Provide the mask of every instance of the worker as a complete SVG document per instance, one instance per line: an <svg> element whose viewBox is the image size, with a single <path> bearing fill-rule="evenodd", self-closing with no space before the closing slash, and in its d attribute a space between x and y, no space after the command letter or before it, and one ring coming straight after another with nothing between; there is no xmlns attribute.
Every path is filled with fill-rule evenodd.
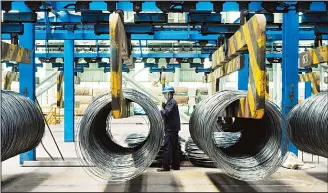
<svg viewBox="0 0 328 193"><path fill-rule="evenodd" d="M180 170L180 144L179 139L180 123L180 118L178 106L176 101L173 96L175 92L173 87L167 86L163 89L163 93L167 103L163 103L162 106L161 114L164 120L165 129L164 144L163 158L162 163L162 167L163 168L156 170L160 172L165 171L170 171L170 169L176 170ZM171 165L171 169L170 166Z"/></svg>

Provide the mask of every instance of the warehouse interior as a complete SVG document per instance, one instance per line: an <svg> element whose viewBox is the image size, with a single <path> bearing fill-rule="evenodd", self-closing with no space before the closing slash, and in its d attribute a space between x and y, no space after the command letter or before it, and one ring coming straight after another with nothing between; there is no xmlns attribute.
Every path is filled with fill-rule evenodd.
<svg viewBox="0 0 328 193"><path fill-rule="evenodd" d="M153 192L328 192L328 2L322 1L244 1L52 1L1 1L1 140L1 191L6 192ZM165 155L168 118L162 113L169 101L164 94L167 88L174 88L173 96L179 110L179 169L159 173Z"/></svg>

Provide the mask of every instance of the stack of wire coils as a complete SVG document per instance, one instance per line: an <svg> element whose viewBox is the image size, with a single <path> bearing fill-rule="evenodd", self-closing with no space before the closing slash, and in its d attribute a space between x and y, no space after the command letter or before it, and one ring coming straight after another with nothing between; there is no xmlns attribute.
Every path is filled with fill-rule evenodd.
<svg viewBox="0 0 328 193"><path fill-rule="evenodd" d="M39 108L28 98L18 93L11 91L1 91L1 161L4 161L15 156L33 149L36 148L41 141L45 131L45 125L44 118Z"/></svg>
<svg viewBox="0 0 328 193"><path fill-rule="evenodd" d="M111 107L111 97L110 93L103 94L94 99L87 109L79 124L79 128L76 145L77 155L81 164L90 175L96 179L103 182L121 182L129 180L138 176L150 166L160 150L162 144L164 133L164 124L158 108L154 102L147 96L133 89L123 89L125 99L138 104L144 109L148 117L150 125L150 130L148 135L143 142L137 142L131 147L124 147L116 143L112 136L111 131L107 129L108 120L110 120L112 108ZM144 138L139 136L133 136L139 139Z"/></svg>
<svg viewBox="0 0 328 193"><path fill-rule="evenodd" d="M205 152L198 147L193 141L191 137L189 137L185 147L186 155L187 158L193 165L201 167L207 167L214 168L216 167L213 161L207 156ZM214 132L214 139L218 147L226 148L233 145L234 144L239 140L241 134L237 132Z"/></svg>
<svg viewBox="0 0 328 193"><path fill-rule="evenodd" d="M196 107L191 116L189 128L191 136L196 145L206 153L213 161L215 165L228 175L236 179L247 181L261 179L274 173L281 165L285 159L288 148L288 140L285 129L289 126L283 119L279 110L274 104L269 101L265 101L265 113L262 119L253 119L235 118L230 125L223 127L219 121L225 115L225 110L228 106L242 98L246 97L246 93L239 91L221 91L201 101ZM215 140L214 133L218 131L222 133L227 132L237 132L241 135L238 141L230 146L224 147L220 147Z"/></svg>
<svg viewBox="0 0 328 193"><path fill-rule="evenodd" d="M186 143L185 147L186 155L187 159L195 166L204 167L215 168L215 166L212 160L207 156L205 152L198 148L198 147L193 141L191 137L189 137L187 142Z"/></svg>
<svg viewBox="0 0 328 193"><path fill-rule="evenodd" d="M288 132L289 137L299 150L324 157L328 158L328 91L324 91L310 97L294 107L287 115L287 119L290 125Z"/></svg>
<svg viewBox="0 0 328 193"><path fill-rule="evenodd" d="M147 137L148 136L141 133L131 133L126 137L125 142L128 146L129 147L135 147L141 144ZM151 166L157 167L161 167L162 163L163 157L164 146L162 145L156 157L153 161L152 165ZM180 157L181 157L180 161L185 161L184 156L182 151L180 151L181 155ZM182 140L180 137L180 144ZM181 145L180 148L181 150Z"/></svg>

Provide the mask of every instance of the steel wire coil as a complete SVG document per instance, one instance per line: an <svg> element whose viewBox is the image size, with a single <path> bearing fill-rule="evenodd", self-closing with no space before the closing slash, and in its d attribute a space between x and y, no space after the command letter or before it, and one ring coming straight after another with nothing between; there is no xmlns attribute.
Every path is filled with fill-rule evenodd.
<svg viewBox="0 0 328 193"><path fill-rule="evenodd" d="M33 149L37 147L41 141L43 136L45 132L45 127L44 118L41 112L33 102L28 98L18 93L11 91L5 91L1 90L1 161L4 161L17 155L24 153Z"/></svg>
<svg viewBox="0 0 328 193"><path fill-rule="evenodd" d="M288 122L290 126L288 130L288 134L290 138L297 148L302 151L328 158L328 92L324 91L312 96L301 103L297 105L288 113L287 118Z"/></svg>
<svg viewBox="0 0 328 193"><path fill-rule="evenodd" d="M123 147L119 145L114 141L110 130L106 130L110 120L108 117L111 117L111 97L110 93L103 94L94 99L87 108L84 115L78 125L79 129L77 137L76 148L79 161L84 167L88 174L89 174L98 181L115 183L129 180L138 176L150 166L157 155L161 147L164 135L164 124L158 108L154 102L147 96L133 89L124 89L124 97L128 100L132 101L140 105L144 110L148 116L150 127L149 134L143 142L139 142L131 147Z"/></svg>
<svg viewBox="0 0 328 193"><path fill-rule="evenodd" d="M274 173L281 165L287 156L288 148L288 140L285 129L288 125L275 105L271 101L266 101L265 106L265 113L263 118L258 120L252 119L235 118L232 124L223 126L219 120L223 118L225 114L225 109L234 102L246 96L246 92L236 91L221 91L201 101L196 107L191 116L189 128L191 136L196 145L208 155L213 160L215 165L228 175L236 179L246 181L259 180ZM219 147L214 137L214 132L240 132L241 136L235 144L225 147Z"/></svg>

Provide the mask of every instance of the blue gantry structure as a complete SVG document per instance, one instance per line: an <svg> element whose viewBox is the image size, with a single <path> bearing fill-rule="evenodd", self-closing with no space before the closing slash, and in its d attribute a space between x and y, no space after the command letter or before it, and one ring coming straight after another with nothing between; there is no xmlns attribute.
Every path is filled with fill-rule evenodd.
<svg viewBox="0 0 328 193"><path fill-rule="evenodd" d="M318 2L261 2L201 1L197 2L187 1L126 1L122 2L108 1L18 1L2 2L3 18L1 25L1 40L11 40L12 44L18 44L23 47L31 50L31 64L19 64L20 81L20 92L35 101L35 70L37 66L34 58L38 58L42 61L51 59L54 67L64 71L64 99L65 103L64 110L64 142L74 142L74 72L83 72L83 68L88 68L88 64L79 64L76 59L83 58L87 61L96 60L99 68L104 68L104 72L110 72L110 64L98 60L102 58L109 58L110 52L100 52L101 44L90 45L90 49L95 51L86 53L76 52L75 48L82 45L74 45L75 40L110 40L109 14L117 10L134 11L134 21L125 22L124 26L129 40L139 40L139 52L132 52L133 59L177 59L177 61L187 60L197 73L211 73L211 68L205 68L202 63L194 63L193 59L200 58L202 62L206 58L211 59L211 54L216 50L219 37L228 38L238 30L242 24L240 18L236 19L233 23L226 23L222 18L222 12L240 12L248 18L257 13L265 14L267 20L266 35L267 52L266 57L268 61L279 59L282 63L282 112L284 117L298 101L298 66L299 42L305 40L328 40L328 3L324 1ZM164 42L173 40L178 41L188 41L195 42L199 50L195 51L184 51L185 47L178 45L181 52L166 52L162 51L143 53L141 40L145 41L160 40ZM64 40L63 51L59 52L41 52L37 50L36 40L46 40L45 48L51 48L47 41L56 40ZM172 64L167 60L167 68L163 69L158 66L158 62L152 63L145 63L145 68L149 68L151 72L175 72L175 68L181 67L180 62ZM170 12L186 13L186 23L168 23L168 16ZM247 68L249 61L249 56L245 53L245 68L238 72L239 80L248 80L248 73ZM21 163L26 160L36 160L36 154L33 150L21 155ZM274 23L274 13L283 13L283 19L281 23ZM276 41L282 41L281 50L278 52L270 48ZM238 81L238 89L247 91L247 81ZM63 64L55 64L54 58L64 58ZM292 145L290 151L297 153L297 149ZM129 72L129 69L123 66L123 72ZM44 18L38 18L38 14L44 14Z"/></svg>

